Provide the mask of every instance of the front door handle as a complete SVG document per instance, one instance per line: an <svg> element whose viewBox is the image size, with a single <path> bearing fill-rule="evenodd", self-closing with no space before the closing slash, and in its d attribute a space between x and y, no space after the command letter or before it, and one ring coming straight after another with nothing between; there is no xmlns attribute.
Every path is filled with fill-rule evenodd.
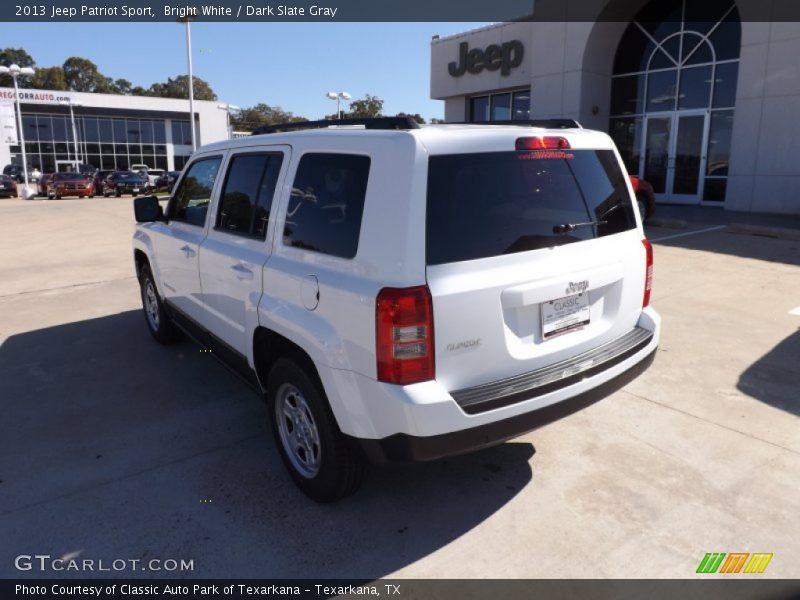
<svg viewBox="0 0 800 600"><path fill-rule="evenodd" d="M187 245L186 245L179 249L184 253L184 254L186 258L190 258L196 256L196 251Z"/></svg>
<svg viewBox="0 0 800 600"><path fill-rule="evenodd" d="M240 263L237 264L233 265L230 268L236 272L237 279L242 280L253 280L254 274L252 270Z"/></svg>

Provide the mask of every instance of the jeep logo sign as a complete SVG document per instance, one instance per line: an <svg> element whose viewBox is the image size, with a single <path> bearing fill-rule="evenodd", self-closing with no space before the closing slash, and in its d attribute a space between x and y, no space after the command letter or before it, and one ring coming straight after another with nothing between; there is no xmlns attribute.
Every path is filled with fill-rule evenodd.
<svg viewBox="0 0 800 600"><path fill-rule="evenodd" d="M523 44L517 40L505 42L501 45L494 44L490 45L483 50L479 49L469 50L468 42L461 42L459 49L459 61L449 63L448 68L449 74L454 77L460 77L466 72L477 74L484 70L493 71L500 70L502 76L508 76L510 71L521 64L524 53Z"/></svg>

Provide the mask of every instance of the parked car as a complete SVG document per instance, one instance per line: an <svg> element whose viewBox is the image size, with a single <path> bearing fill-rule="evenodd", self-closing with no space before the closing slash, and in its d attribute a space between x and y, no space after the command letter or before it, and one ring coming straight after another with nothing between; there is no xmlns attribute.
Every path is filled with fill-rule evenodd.
<svg viewBox="0 0 800 600"><path fill-rule="evenodd" d="M198 149L190 159L164 211L155 195L135 199L134 256L146 324L155 341L169 343L184 330L247 378L265 395L277 449L294 482L314 501L332 501L354 491L363 477L364 456L377 462L430 460L503 442L590 404L642 372L652 362L659 339L660 318L650 305L654 254L640 224L622 163L608 134L579 128L477 125L434 125L420 128L412 119L399 117L268 126L250 137L214 143Z"/></svg>
<svg viewBox="0 0 800 600"><path fill-rule="evenodd" d="M47 197L48 193L50 182L54 174L52 173L44 173L39 179L37 183L37 187L38 195Z"/></svg>
<svg viewBox="0 0 800 600"><path fill-rule="evenodd" d="M150 169L145 172L148 177L150 187L154 189L156 188L156 183L159 177L160 177L166 172L162 169Z"/></svg>
<svg viewBox="0 0 800 600"><path fill-rule="evenodd" d="M146 174L130 171L115 171L108 176L104 181L103 196L108 197L112 195L119 197L125 194L139 195L148 193L150 189L149 182Z"/></svg>
<svg viewBox="0 0 800 600"><path fill-rule="evenodd" d="M0 177L0 197L7 198L13 197L17 197L17 184L16 180L12 177L3 173Z"/></svg>
<svg viewBox="0 0 800 600"><path fill-rule="evenodd" d="M637 207L639 211L642 222L644 222L651 218L655 213L655 197L653 188L651 184L645 180L633 175L628 175L631 183L637 203Z"/></svg>
<svg viewBox="0 0 800 600"><path fill-rule="evenodd" d="M21 165L7 164L3 170L3 174L12 177L16 182L20 183L24 182L24 170Z"/></svg>
<svg viewBox="0 0 800 600"><path fill-rule="evenodd" d="M97 170L93 175L93 181L95 189L96 194L101 194L104 190L105 179L115 171L107 170Z"/></svg>
<svg viewBox="0 0 800 600"><path fill-rule="evenodd" d="M87 196L94 197L95 191L92 180L79 173L73 172L60 172L52 175L48 184L47 195L49 199L59 199L65 196L76 196L83 198Z"/></svg>
<svg viewBox="0 0 800 600"><path fill-rule="evenodd" d="M180 175L180 171L165 171L162 175L158 177L155 183L155 190L165 190L170 191Z"/></svg>

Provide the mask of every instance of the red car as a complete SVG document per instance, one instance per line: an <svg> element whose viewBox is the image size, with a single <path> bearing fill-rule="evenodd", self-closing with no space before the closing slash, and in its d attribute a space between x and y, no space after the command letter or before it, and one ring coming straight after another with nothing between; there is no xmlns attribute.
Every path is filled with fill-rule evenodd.
<svg viewBox="0 0 800 600"><path fill-rule="evenodd" d="M0 174L0 197L10 198L11 197L17 197L17 184L13 177L4 174Z"/></svg>
<svg viewBox="0 0 800 600"><path fill-rule="evenodd" d="M54 173L49 183L47 194L48 198L53 199L59 199L65 196L77 196L81 198L88 196L94 197L95 193L95 189L91 179L79 173L68 173Z"/></svg>
<svg viewBox="0 0 800 600"><path fill-rule="evenodd" d="M641 217L643 223L654 215L655 211L655 198L652 185L648 182L636 176L629 175L632 187L637 200L638 207Z"/></svg>

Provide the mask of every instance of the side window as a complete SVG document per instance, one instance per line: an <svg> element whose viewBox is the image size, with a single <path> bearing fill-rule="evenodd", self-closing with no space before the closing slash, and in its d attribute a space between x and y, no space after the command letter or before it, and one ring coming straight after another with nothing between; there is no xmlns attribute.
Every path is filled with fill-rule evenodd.
<svg viewBox="0 0 800 600"><path fill-rule="evenodd" d="M169 219L176 220L200 227L204 226L209 203L214 185L221 162L221 157L215 156L194 161L189 167L187 172L173 196L168 211Z"/></svg>
<svg viewBox="0 0 800 600"><path fill-rule="evenodd" d="M365 156L321 153L311 153L303 156L299 163L287 209L284 233L284 244L295 247L346 258L353 258L357 251L371 158Z"/></svg>
<svg viewBox="0 0 800 600"><path fill-rule="evenodd" d="M264 239L266 235L271 206L283 157L281 153L261 153L259 154L238 154L232 158L225 180L215 224L216 229L239 234L249 235Z"/></svg>

